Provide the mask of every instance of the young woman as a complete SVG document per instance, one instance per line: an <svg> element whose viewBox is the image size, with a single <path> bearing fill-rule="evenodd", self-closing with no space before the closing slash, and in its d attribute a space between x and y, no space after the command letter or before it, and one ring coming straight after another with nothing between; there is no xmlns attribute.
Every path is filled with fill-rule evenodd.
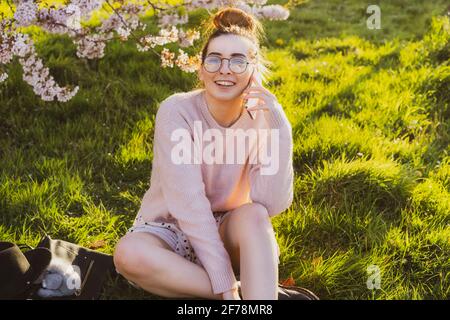
<svg viewBox="0 0 450 320"><path fill-rule="evenodd" d="M117 245L114 255L116 269L129 281L149 292L162 296L176 298L239 299L238 285L244 299L278 299L278 265L279 250L270 218L289 208L293 198L292 136L291 126L277 98L256 79L264 77L263 71L267 71L259 46L262 29L261 23L252 16L237 8L224 8L212 17L211 32L202 52L202 62L198 72L201 88L174 94L161 103L156 116L154 138L154 154L150 187L144 196L140 209L133 225ZM244 106L247 99L258 99L259 104L247 110ZM245 139L233 144L230 135L241 139L243 134ZM257 134L257 139L250 139L253 133ZM244 161L232 157L237 155ZM240 275L240 283L235 279Z"/></svg>

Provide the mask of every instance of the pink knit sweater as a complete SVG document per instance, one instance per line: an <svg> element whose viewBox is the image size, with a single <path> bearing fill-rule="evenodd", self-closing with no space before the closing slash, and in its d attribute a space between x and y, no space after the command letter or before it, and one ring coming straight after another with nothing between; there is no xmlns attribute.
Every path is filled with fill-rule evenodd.
<svg viewBox="0 0 450 320"><path fill-rule="evenodd" d="M228 211L250 202L261 203L267 210L270 217L285 211L291 204L293 199L292 132L291 126L280 104L276 103L276 111L254 111L256 118L252 119L245 110L236 122L228 128L223 127L217 123L209 111L205 99L205 89L197 89L187 92L175 93L161 103L156 115L154 136L152 169L150 187L144 196L137 216L141 216L142 220L135 220L135 224L156 221L176 223L187 236L198 258L209 275L214 293L218 294L237 286L229 255L221 239L212 212ZM250 150L266 150L270 156L274 144L251 141L251 148L246 141L245 164L235 160L232 164L223 155L223 163L212 163L198 158L194 159L195 151L191 152L190 163L178 163L173 160L173 153L180 144L180 135L171 136L176 129L188 133L189 143L193 151L195 146L205 149L216 139L204 135L201 143L199 138L208 130L214 134L230 132L236 129L263 129L267 132L278 131L269 129L278 129L280 139L274 140L278 150L277 160L278 166L276 174L261 174L261 169L268 162L250 161ZM224 144L223 154L230 152L230 145ZM235 143L233 149L236 155L239 143ZM193 121L199 121L195 130ZM198 131L200 122L203 133Z"/></svg>

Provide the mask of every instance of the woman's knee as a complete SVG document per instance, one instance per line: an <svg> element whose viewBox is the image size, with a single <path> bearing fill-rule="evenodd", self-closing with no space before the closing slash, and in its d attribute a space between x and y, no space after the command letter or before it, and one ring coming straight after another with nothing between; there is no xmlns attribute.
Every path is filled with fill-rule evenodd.
<svg viewBox="0 0 450 320"><path fill-rule="evenodd" d="M241 206L235 210L230 218L232 226L231 226L238 234L239 239L244 239L254 233L262 230L273 229L271 222L267 209L262 205L258 203L249 203Z"/></svg>
<svg viewBox="0 0 450 320"><path fill-rule="evenodd" d="M239 223L247 227L256 227L267 226L270 222L270 218L267 210L262 204L256 203L249 203L242 205L239 209L237 216Z"/></svg>
<svg viewBox="0 0 450 320"><path fill-rule="evenodd" d="M137 260L136 253L134 249L136 242L135 240L130 238L128 234L119 240L119 241L116 245L113 255L114 264L117 270L122 274L130 272L133 268L133 266L137 264L136 261Z"/></svg>
<svg viewBox="0 0 450 320"><path fill-rule="evenodd" d="M115 267L121 274L134 275L140 275L144 273L154 274L164 269L160 264L160 259L158 259L157 254L159 247L146 239L145 234L131 234L126 235L120 239L115 248L113 259Z"/></svg>

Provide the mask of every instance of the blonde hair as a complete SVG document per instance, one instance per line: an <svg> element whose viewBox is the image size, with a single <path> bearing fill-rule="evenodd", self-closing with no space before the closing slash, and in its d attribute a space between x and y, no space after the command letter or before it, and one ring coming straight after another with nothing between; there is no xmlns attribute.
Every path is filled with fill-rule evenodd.
<svg viewBox="0 0 450 320"><path fill-rule="evenodd" d="M272 64L270 61L266 59L266 51L261 48L260 45L262 41L266 40L263 26L259 20L251 14L248 13L238 8L232 7L226 7L216 12L207 22L202 24L205 30L206 40L202 45L201 56L201 65L204 61L208 50L209 43L214 39L222 35L232 34L245 37L255 44L256 52L250 52L250 58L256 60L257 66L263 82L264 84L271 72L268 67ZM203 88L203 84L198 78L196 88Z"/></svg>

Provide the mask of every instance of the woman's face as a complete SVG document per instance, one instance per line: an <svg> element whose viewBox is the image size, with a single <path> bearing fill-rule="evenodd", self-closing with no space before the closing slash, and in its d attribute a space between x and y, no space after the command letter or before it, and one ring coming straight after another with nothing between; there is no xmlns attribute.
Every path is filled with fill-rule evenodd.
<svg viewBox="0 0 450 320"><path fill-rule="evenodd" d="M230 34L228 35L222 35L210 41L207 53L205 57L213 56L223 58L239 57L252 64L248 64L244 72L240 73L233 72L229 67L228 60L223 60L219 70L212 72L208 72L203 64L199 71L199 78L204 84L205 89L210 95L219 100L232 100L239 97L247 86L253 71L256 66L254 58L255 46L249 39L238 35ZM218 83L220 80L227 81L232 86L225 86Z"/></svg>

